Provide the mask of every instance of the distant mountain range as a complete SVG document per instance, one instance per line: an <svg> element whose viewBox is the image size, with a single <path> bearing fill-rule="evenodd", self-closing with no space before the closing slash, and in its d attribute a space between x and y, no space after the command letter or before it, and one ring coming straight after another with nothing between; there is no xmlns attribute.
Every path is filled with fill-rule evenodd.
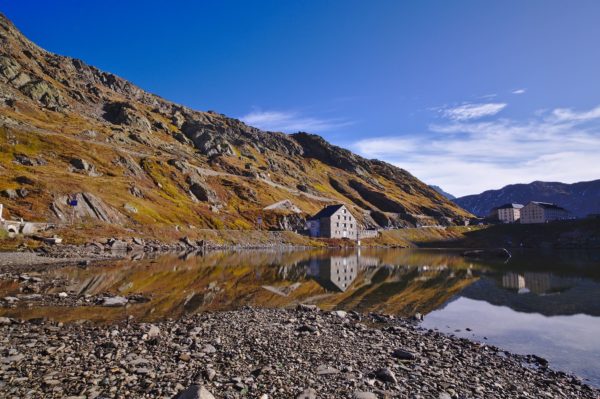
<svg viewBox="0 0 600 399"><path fill-rule="evenodd" d="M440 187L436 185L430 185L430 187L440 194L446 198L450 200L453 200L457 198L453 195L445 191Z"/></svg>
<svg viewBox="0 0 600 399"><path fill-rule="evenodd" d="M592 213L600 213L600 180L568 184L557 182L547 182L537 181L527 184L519 184L509 185L497 190L489 190L477 195L470 195L454 199L455 203L474 214L480 216L487 216L491 209L506 203L517 203L526 204L530 201L538 201L555 203L565 208L575 217L584 217Z"/></svg>

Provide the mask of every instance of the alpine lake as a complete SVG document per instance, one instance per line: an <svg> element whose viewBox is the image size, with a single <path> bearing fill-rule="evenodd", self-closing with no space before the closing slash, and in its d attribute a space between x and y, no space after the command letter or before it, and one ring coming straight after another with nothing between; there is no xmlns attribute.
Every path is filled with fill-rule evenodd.
<svg viewBox="0 0 600 399"><path fill-rule="evenodd" d="M237 309L244 306L263 307L293 307L300 303L318 305L321 309L384 313L400 317L423 316L422 327L489 344L518 354L534 354L547 359L552 368L574 374L593 386L600 386L600 251L523 251L515 253L509 260L477 260L464 258L459 250L362 249L347 250L252 250L158 255L134 254L125 259L82 266L50 267L42 272L28 273L0 284L0 297L19 298L0 307L0 315L22 319L45 318L65 322L121 323L129 319L148 321L179 317L185 314Z"/></svg>

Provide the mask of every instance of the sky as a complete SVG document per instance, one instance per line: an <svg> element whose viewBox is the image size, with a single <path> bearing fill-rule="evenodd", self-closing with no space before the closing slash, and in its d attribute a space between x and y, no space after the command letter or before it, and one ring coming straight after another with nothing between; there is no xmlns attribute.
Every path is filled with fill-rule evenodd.
<svg viewBox="0 0 600 399"><path fill-rule="evenodd" d="M266 130L290 132L304 131L319 134L331 142L370 158L382 159L403 168L427 183L438 185L451 194L461 196L514 183L527 183L535 180L571 182L600 179L600 8L599 0L512 0L482 1L474 0L366 1L344 0L262 1L162 1L0 0L0 9L26 36L49 51L78 58L129 80L148 91L198 110L215 110Z"/></svg>

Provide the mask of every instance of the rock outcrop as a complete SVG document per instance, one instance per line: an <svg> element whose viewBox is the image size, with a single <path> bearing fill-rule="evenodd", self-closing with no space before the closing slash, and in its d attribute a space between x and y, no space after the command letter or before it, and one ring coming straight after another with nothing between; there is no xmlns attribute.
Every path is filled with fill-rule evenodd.
<svg viewBox="0 0 600 399"><path fill-rule="evenodd" d="M78 193L72 196L60 196L53 201L50 208L55 217L62 222L70 221L73 217L78 220L89 218L108 223L121 224L126 220L124 216L116 210L107 204L101 199L90 193Z"/></svg>

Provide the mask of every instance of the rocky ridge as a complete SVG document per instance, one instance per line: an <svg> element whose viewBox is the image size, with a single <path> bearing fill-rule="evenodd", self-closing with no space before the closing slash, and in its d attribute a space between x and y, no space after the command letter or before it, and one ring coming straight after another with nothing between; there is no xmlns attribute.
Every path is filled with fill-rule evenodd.
<svg viewBox="0 0 600 399"><path fill-rule="evenodd" d="M50 53L40 48L24 37L9 20L0 15L0 145L2 149L0 187L29 190L27 198L11 197L4 204L12 217L64 220L69 198L76 194L84 208L96 208L90 198L104 210L76 209L73 216L79 223L104 224L147 230L149 226L194 226L208 228L253 229L259 215L274 213L266 228L294 228L300 224L282 220L285 212L272 212L268 206L289 200L291 213L305 217L332 202L346 203L367 228L460 223L468 214L404 170L378 160L368 160L329 143L319 136L306 133L288 134L263 131L217 113L195 111L146 92L125 80L75 59Z"/></svg>

